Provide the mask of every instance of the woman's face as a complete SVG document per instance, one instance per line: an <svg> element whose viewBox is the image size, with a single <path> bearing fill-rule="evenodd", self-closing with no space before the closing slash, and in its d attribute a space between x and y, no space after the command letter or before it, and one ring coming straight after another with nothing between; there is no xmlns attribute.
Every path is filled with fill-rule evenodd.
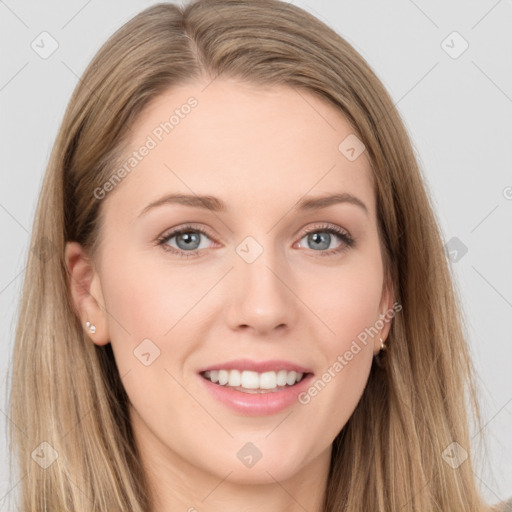
<svg viewBox="0 0 512 512"><path fill-rule="evenodd" d="M373 356L380 348L379 335L367 334L373 326L385 339L389 326L377 321L391 308L393 298L385 286L377 229L376 208L367 155L340 111L307 92L277 86L269 88L218 79L209 84L191 84L174 89L155 99L133 126L120 184L104 186L95 193L102 203L102 238L90 291L101 307L87 312L97 331L89 336L100 346L110 340L130 403L133 428L146 463L157 472L170 468L191 469L236 482L279 482L317 464L326 467L332 442L353 412L365 388ZM353 201L326 201L323 206L310 199L351 194ZM201 372L210 368L210 378L228 381L227 386L208 381ZM304 379L293 387L282 382L298 380L294 368ZM179 194L182 200L164 199ZM181 235L172 232L186 228Z"/></svg>

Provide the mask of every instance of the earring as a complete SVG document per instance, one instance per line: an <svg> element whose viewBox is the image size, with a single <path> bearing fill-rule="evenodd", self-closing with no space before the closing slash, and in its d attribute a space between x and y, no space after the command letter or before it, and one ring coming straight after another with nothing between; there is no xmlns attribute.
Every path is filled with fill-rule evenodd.
<svg viewBox="0 0 512 512"><path fill-rule="evenodd" d="M92 325L91 324L88 320L86 323L86 327L90 330L90 332L94 334L96 330L96 326Z"/></svg>
<svg viewBox="0 0 512 512"><path fill-rule="evenodd" d="M381 368L385 368L385 364L383 360L383 352L387 350L387 347L385 343L382 338L383 337L379 337L380 341L380 349L378 353L374 355L374 360L377 366Z"/></svg>

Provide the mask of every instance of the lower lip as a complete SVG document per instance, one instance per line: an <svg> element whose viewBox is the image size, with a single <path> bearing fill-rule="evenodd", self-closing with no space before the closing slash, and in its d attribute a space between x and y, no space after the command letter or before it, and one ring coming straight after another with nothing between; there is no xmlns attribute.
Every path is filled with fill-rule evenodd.
<svg viewBox="0 0 512 512"><path fill-rule="evenodd" d="M261 416L275 414L289 407L298 401L298 395L307 389L313 376L309 374L297 384L283 388L278 391L271 391L263 393L248 393L213 383L199 374L199 377L213 397L231 409L247 416Z"/></svg>

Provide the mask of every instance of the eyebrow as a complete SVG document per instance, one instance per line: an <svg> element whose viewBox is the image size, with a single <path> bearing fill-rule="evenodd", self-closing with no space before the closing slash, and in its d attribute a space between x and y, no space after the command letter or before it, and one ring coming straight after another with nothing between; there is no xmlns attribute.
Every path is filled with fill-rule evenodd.
<svg viewBox="0 0 512 512"><path fill-rule="evenodd" d="M139 213L139 217L146 213L152 209L165 204L179 204L197 208L200 208L215 212L226 212L227 208L226 203L216 197L207 195L169 194L168 194L149 204ZM346 203L355 205L361 208L368 217L369 211L365 203L355 196L348 193L337 193L329 195L316 197L305 197L299 201L295 208L296 210L307 211L312 211L326 208L335 204Z"/></svg>

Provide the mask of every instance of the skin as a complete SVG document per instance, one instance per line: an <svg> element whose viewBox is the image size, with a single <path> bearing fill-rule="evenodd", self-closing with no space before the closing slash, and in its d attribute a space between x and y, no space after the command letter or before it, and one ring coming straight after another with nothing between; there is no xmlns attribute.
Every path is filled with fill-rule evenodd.
<svg viewBox="0 0 512 512"><path fill-rule="evenodd" d="M199 103L102 201L102 244L93 262L76 242L67 243L66 251L73 301L84 326L87 320L96 326L96 333L88 333L93 343L103 345L110 342L130 401L130 414L135 436L155 499L154 511L174 510L243 511L319 511L327 480L332 442L352 414L366 386L373 357L380 349L379 335L373 337L308 405L297 403L277 414L251 418L232 411L206 393L197 369L236 358L285 359L311 368L319 378L362 332L393 307L389 276L384 277L370 167L366 152L351 162L337 148L353 130L339 110L309 93L284 86L263 87L220 78L210 83L195 83L177 87L154 99L134 124L128 154L140 147L155 128L192 95ZM157 237L190 222L209 231L209 236L200 235L199 257L183 258L156 244ZM228 205L227 212L213 212L185 205L165 204L137 217L148 204L167 193L215 195ZM294 204L305 196L320 196L337 192L350 192L366 204L369 213L350 203L335 204L318 211L295 212ZM335 235L327 236L328 249L303 232L325 233L319 222L338 226L356 239L355 246L323 258L320 253L346 245ZM264 250L250 265L238 255L235 248L250 235ZM133 355L143 339L151 339L161 354L147 367ZM249 441L262 453L262 458L249 469L235 455ZM167 246L186 252L186 240L168 239ZM380 335L385 341L390 325L386 321Z"/></svg>

